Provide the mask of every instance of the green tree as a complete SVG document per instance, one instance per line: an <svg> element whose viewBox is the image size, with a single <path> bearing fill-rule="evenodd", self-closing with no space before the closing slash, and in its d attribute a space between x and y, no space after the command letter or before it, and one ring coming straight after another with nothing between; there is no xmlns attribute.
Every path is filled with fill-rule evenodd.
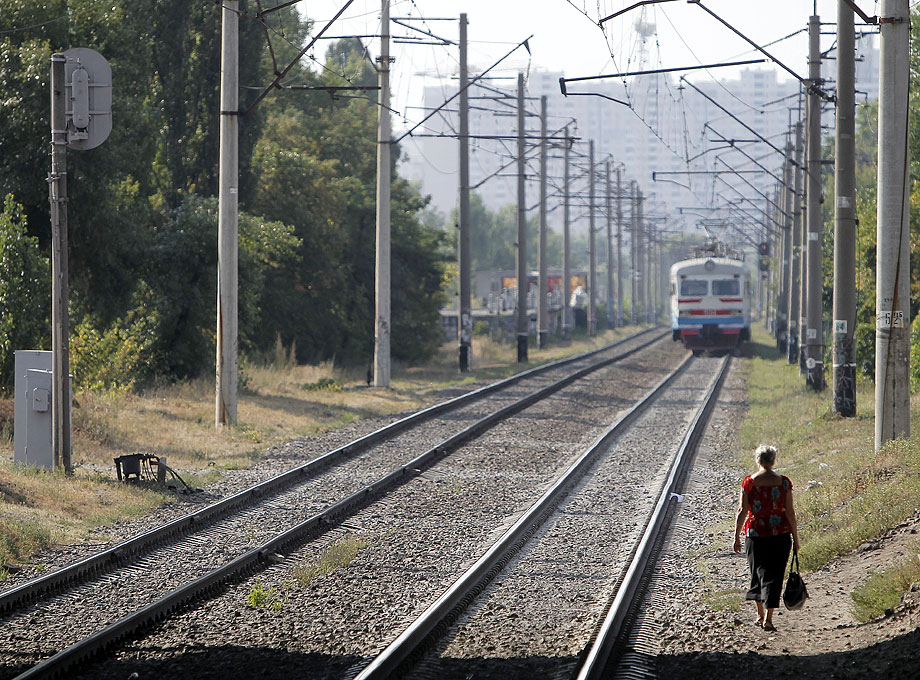
<svg viewBox="0 0 920 680"><path fill-rule="evenodd" d="M0 392L7 392L12 389L14 378L14 351L21 349L33 349L49 346L49 319L51 302L49 262L40 253L37 239L28 235L26 219L21 206L14 201L9 193L5 198L3 209L0 213Z"/></svg>

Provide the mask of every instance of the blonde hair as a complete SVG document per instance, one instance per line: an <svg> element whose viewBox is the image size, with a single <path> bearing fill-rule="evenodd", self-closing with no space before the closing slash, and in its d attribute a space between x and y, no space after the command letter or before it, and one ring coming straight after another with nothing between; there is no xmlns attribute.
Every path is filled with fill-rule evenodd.
<svg viewBox="0 0 920 680"><path fill-rule="evenodd" d="M770 445L759 445L755 451L755 461L759 466L766 467L771 467L775 464L777 451L775 447Z"/></svg>

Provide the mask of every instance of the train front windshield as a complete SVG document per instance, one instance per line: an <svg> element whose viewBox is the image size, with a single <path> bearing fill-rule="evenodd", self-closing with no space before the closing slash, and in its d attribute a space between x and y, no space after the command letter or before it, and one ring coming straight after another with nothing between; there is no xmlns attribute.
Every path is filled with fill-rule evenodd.
<svg viewBox="0 0 920 680"><path fill-rule="evenodd" d="M712 280L712 295L740 295L740 281L737 279L728 279L726 280Z"/></svg>
<svg viewBox="0 0 920 680"><path fill-rule="evenodd" d="M708 281L704 280L683 279L680 284L680 295L685 296L702 296L708 294Z"/></svg>

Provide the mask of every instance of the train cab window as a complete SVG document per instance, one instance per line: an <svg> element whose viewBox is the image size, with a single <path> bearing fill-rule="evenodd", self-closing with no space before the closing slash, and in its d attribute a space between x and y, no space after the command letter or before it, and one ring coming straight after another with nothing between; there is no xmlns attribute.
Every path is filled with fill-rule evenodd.
<svg viewBox="0 0 920 680"><path fill-rule="evenodd" d="M736 295L740 294L740 283L738 279L729 279L725 280L712 280L712 287L713 295Z"/></svg>
<svg viewBox="0 0 920 680"><path fill-rule="evenodd" d="M702 280L685 279L680 282L680 295L685 296L702 296L708 294L708 281Z"/></svg>

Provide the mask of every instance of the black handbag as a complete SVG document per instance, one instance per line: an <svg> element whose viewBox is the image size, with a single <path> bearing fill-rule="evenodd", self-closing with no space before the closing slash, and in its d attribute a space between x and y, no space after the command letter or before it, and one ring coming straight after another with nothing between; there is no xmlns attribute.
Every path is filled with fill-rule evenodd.
<svg viewBox="0 0 920 680"><path fill-rule="evenodd" d="M793 558L790 567L790 571L783 594L783 602L787 609L792 610L797 610L802 608L808 596L806 585L798 572L799 566L798 562L797 551L793 551Z"/></svg>

